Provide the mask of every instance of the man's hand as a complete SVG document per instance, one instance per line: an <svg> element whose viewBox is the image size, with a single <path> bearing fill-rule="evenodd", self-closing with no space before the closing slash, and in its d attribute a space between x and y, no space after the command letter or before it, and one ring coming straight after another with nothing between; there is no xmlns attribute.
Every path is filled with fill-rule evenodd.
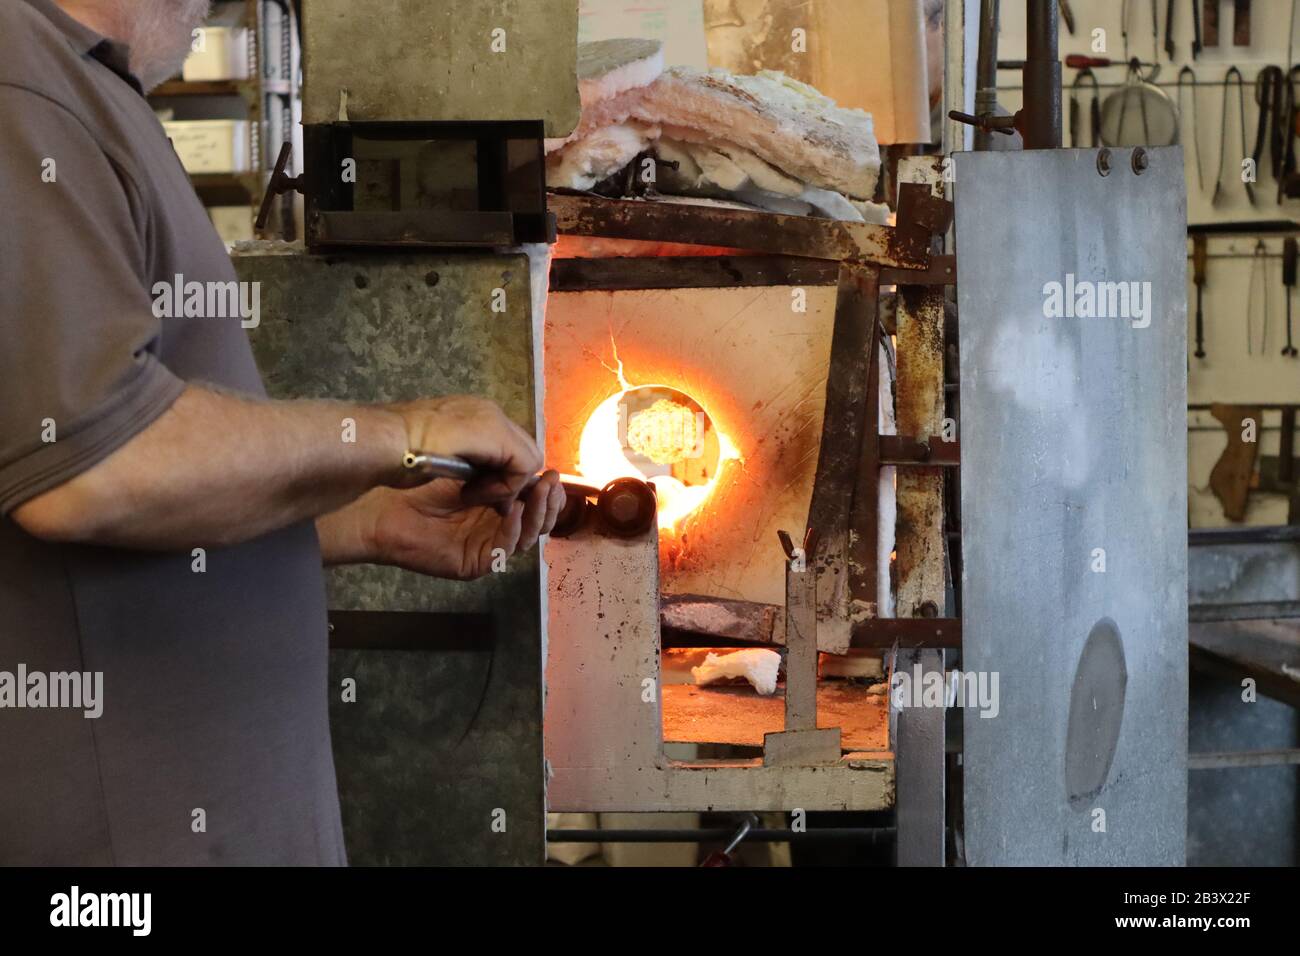
<svg viewBox="0 0 1300 956"><path fill-rule="evenodd" d="M404 420L410 451L463 458L481 469L483 476L460 486L459 499L464 505L509 503L518 498L525 483L542 467L543 457L532 437L509 418L496 403L475 396L455 395L388 406ZM430 500L443 501L447 496L445 491L440 495L430 491L426 493Z"/></svg>
<svg viewBox="0 0 1300 956"><path fill-rule="evenodd" d="M494 560L532 549L541 535L550 532L564 503L564 492L556 472L548 470L528 493L503 508L466 504L461 484L442 478L409 490L378 488L346 507L318 520L317 525L326 564L366 562L391 565L438 577L469 581L492 571Z"/></svg>

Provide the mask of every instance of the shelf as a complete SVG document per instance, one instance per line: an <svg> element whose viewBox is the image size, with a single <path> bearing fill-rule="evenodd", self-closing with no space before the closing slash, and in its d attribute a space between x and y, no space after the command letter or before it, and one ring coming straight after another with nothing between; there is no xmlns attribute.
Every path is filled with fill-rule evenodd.
<svg viewBox="0 0 1300 956"><path fill-rule="evenodd" d="M254 199L260 200L261 192L270 174L269 172L250 172L246 173L200 173L190 174L190 180L205 205L239 205L252 204Z"/></svg>
<svg viewBox="0 0 1300 956"><path fill-rule="evenodd" d="M244 87L256 84L251 80L223 80L201 81L169 80L159 85L150 92L150 97L178 96L235 95L240 95Z"/></svg>
<svg viewBox="0 0 1300 956"><path fill-rule="evenodd" d="M255 78L244 80L222 80L200 81L171 80L163 83L150 92L149 97L165 97L233 95L243 95L248 91L258 89L259 83ZM291 95L293 90L288 80L264 80L259 84L264 94Z"/></svg>

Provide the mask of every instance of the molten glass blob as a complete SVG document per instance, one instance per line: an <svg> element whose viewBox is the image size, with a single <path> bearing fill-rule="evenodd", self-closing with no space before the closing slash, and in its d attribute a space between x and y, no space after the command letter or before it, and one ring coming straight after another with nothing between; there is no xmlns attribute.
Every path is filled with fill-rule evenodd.
<svg viewBox="0 0 1300 956"><path fill-rule="evenodd" d="M590 483L599 487L616 478L631 477L652 482L658 496L658 521L661 531L671 530L706 501L716 485L724 462L741 458L731 441L716 428L703 407L688 395L669 386L649 385L628 388L603 401L588 419L580 439L578 471Z"/></svg>
<svg viewBox="0 0 1300 956"><path fill-rule="evenodd" d="M658 399L648 408L630 415L627 426L627 445L630 450L660 465L670 465L698 454L703 438L702 429L698 427L697 417L704 414L695 412L688 406L669 399Z"/></svg>

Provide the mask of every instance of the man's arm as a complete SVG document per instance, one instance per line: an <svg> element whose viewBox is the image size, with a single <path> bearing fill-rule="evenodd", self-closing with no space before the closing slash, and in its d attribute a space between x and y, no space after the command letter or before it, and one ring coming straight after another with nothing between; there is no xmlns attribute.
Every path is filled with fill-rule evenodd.
<svg viewBox="0 0 1300 956"><path fill-rule="evenodd" d="M465 457L491 472L485 479L464 486L461 504L493 504L513 499L528 477L541 467L541 455L532 439L490 402L462 395L389 406L358 406L327 402L253 401L189 385L167 411L111 455L80 474L18 506L11 515L23 529L42 539L150 549L232 545L299 521L336 511L374 487L402 483L401 456L408 449ZM355 422L355 441L345 441L345 418Z"/></svg>
<svg viewBox="0 0 1300 956"><path fill-rule="evenodd" d="M142 278L148 263L137 171L108 157L74 112L40 94L0 84L0 182L18 228L0 230L0 514L41 538L153 549L179 549L236 543L313 516L332 515L318 524L325 560L389 561L430 573L481 574L484 553L528 543L539 513L544 534L559 496L555 476L545 478L546 491L498 513L474 504L503 504L542 463L535 443L493 404L477 398L447 397L378 408L333 403L253 401L182 383L160 360L162 327ZM494 475L464 487L438 481L422 493L378 494L404 481L399 462L406 449L466 457ZM344 442L344 418L354 420L356 442Z"/></svg>

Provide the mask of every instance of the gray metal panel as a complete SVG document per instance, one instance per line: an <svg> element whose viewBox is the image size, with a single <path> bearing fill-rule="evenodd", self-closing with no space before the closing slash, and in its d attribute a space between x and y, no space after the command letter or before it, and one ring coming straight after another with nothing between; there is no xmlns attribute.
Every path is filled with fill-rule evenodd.
<svg viewBox="0 0 1300 956"><path fill-rule="evenodd" d="M331 728L348 856L353 865L543 863L545 782L541 730L545 578L536 552L511 559L508 570L471 582L440 581L392 568L365 565L333 569L326 577L331 610L492 613L492 633L479 648L460 650L331 650L330 659ZM274 397L331 398L374 403L458 392L492 397L530 433L538 430L529 262L525 255L283 255L284 245L266 244L233 256L241 280L261 282L261 324L249 333L267 389ZM358 683L355 703L341 702L340 681L350 677ZM505 289L506 312L494 313L490 306L494 288ZM505 832L493 831L493 811L505 810Z"/></svg>
<svg viewBox="0 0 1300 956"><path fill-rule="evenodd" d="M1094 149L961 154L956 157L956 224L961 352L964 669L998 674L1000 710L995 718L981 718L976 707L964 712L965 838L970 864L1183 864L1186 826L1187 677L1185 198L1181 149L1149 149L1150 169L1137 176L1127 150L1113 150L1111 175L1099 176ZM1151 320L1047 317L1045 285L1068 277L1090 282L1150 282ZM1105 550L1105 573L1094 572L1096 548Z"/></svg>
<svg viewBox="0 0 1300 956"><path fill-rule="evenodd" d="M898 835L895 860L899 866L944 866L946 861L945 834L946 790L945 707L907 707L890 710L895 732L897 812ZM896 667L905 674L944 672L944 654L943 650L902 648L898 652Z"/></svg>

